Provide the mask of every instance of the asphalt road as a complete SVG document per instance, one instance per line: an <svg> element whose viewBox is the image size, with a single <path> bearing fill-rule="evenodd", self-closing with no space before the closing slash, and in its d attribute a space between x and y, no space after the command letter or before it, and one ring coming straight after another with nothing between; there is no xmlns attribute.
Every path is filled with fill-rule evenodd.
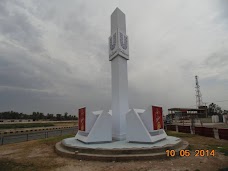
<svg viewBox="0 0 228 171"><path fill-rule="evenodd" d="M71 134L76 134L76 133L78 129L77 127L73 127L71 128L67 128L55 130L49 130L39 131L31 133L12 134L6 135L0 135L0 145L2 145L16 143L27 141L41 139L53 137L64 135Z"/></svg>

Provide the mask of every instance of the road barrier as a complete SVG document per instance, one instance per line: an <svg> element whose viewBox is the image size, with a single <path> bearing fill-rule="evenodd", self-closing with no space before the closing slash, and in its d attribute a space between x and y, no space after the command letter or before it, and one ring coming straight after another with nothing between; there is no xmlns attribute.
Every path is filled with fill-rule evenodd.
<svg viewBox="0 0 228 171"><path fill-rule="evenodd" d="M40 128L28 130L21 130L17 131L19 130L13 131L7 131L1 132L0 130L0 135L5 134L12 134L16 133L31 132L35 131L48 130L59 129L72 128L72 126L70 127L58 127L44 128ZM75 127L74 125L73 127Z"/></svg>
<svg viewBox="0 0 228 171"><path fill-rule="evenodd" d="M221 139L225 139L228 140L228 129L218 129L219 138Z"/></svg>
<svg viewBox="0 0 228 171"><path fill-rule="evenodd" d="M167 130L176 131L176 125L167 125Z"/></svg>
<svg viewBox="0 0 228 171"><path fill-rule="evenodd" d="M191 131L190 126L178 126L178 131L180 132L187 133L191 133Z"/></svg>
<svg viewBox="0 0 228 171"><path fill-rule="evenodd" d="M195 127L195 134L197 134L202 136L211 137L215 137L214 132L214 128L200 127Z"/></svg>
<svg viewBox="0 0 228 171"><path fill-rule="evenodd" d="M78 128L77 126L75 127L66 127L58 128L50 130L32 130L35 132L27 132L23 131L23 132L12 134L4 134L0 135L0 145L2 145L14 143L23 142L32 140L43 139L58 136L75 133L76 133Z"/></svg>
<svg viewBox="0 0 228 171"><path fill-rule="evenodd" d="M218 139L223 139L228 140L228 129L219 129L215 128L201 127L182 126L180 125L166 125L165 128L167 130L179 132L181 132L195 134L208 137L212 137Z"/></svg>

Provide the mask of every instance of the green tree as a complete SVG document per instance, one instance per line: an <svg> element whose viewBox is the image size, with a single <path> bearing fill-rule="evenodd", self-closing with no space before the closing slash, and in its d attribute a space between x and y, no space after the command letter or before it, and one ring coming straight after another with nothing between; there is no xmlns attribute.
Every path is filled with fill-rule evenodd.
<svg viewBox="0 0 228 171"><path fill-rule="evenodd" d="M61 120L62 118L61 114L57 114L56 117L57 120Z"/></svg>
<svg viewBox="0 0 228 171"><path fill-rule="evenodd" d="M209 106L208 110L208 114L211 115L216 115L224 113L223 112L220 106L216 105L215 103L211 103Z"/></svg>
<svg viewBox="0 0 228 171"><path fill-rule="evenodd" d="M66 111L64 114L64 119L67 120L68 118L68 113Z"/></svg>

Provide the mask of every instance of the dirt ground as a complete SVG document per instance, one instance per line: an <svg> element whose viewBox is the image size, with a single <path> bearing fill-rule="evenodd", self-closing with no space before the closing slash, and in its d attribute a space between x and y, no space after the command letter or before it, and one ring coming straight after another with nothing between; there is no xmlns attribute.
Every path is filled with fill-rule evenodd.
<svg viewBox="0 0 228 171"><path fill-rule="evenodd" d="M228 171L228 141L224 140L217 140L213 138L209 138L195 135L171 132L168 134L180 137L186 140L190 143L190 149L192 154L198 149L202 149L209 150L215 149L215 156L201 157L196 157L192 155L189 157L178 157L172 158L165 160L141 161L119 162L107 162L89 161L85 161L68 158L64 158L57 155L54 151L54 144L64 138L68 137L70 136L66 136L55 138L51 138L44 140L40 140L0 146L0 171L14 170L21 171L41 170L66 171L76 170L77 171L104 171L108 170L119 171L163 171L167 170L172 171L214 171L218 170L223 171L226 167Z"/></svg>

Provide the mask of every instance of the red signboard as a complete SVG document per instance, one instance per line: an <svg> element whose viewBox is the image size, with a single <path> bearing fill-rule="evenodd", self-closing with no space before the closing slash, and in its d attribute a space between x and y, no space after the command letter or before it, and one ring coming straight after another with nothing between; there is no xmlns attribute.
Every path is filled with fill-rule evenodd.
<svg viewBox="0 0 228 171"><path fill-rule="evenodd" d="M162 107L154 106L152 106L152 114L153 120L154 130L163 129L163 120L162 111Z"/></svg>
<svg viewBox="0 0 228 171"><path fill-rule="evenodd" d="M78 127L80 128L77 128L81 131L85 131L85 126L86 112L86 108L85 107L80 109L79 110L79 114L78 112L79 120L79 121L78 125L79 123Z"/></svg>

